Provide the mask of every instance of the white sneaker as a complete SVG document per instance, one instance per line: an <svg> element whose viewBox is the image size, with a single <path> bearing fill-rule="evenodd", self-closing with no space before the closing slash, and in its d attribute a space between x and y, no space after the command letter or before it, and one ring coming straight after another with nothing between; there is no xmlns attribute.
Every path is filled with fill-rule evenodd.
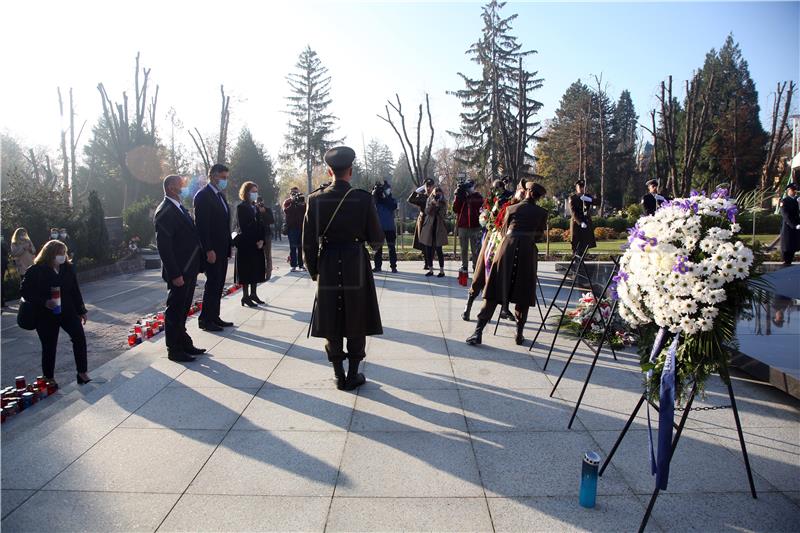
<svg viewBox="0 0 800 533"><path fill-rule="evenodd" d="M299 269L301 271L306 271L306 268L304 266L300 266Z"/></svg>
<svg viewBox="0 0 800 533"><path fill-rule="evenodd" d="M297 267L291 267L291 272L297 272Z"/></svg>

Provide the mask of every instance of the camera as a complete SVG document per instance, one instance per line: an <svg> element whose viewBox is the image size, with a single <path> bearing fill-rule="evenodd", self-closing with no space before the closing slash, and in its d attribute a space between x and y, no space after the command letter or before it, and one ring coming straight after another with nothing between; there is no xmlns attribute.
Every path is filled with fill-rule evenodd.
<svg viewBox="0 0 800 533"><path fill-rule="evenodd" d="M372 190L372 195L377 198L383 198L384 196L385 187L384 183L378 182L376 182L373 187Z"/></svg>
<svg viewBox="0 0 800 533"><path fill-rule="evenodd" d="M298 191L295 191L291 193L291 199L293 203L298 204L303 204L305 203L305 199L302 193Z"/></svg>
<svg viewBox="0 0 800 533"><path fill-rule="evenodd" d="M465 196L474 187L474 183L472 180L468 179L465 172L459 172L457 179L457 183L455 192L456 196Z"/></svg>

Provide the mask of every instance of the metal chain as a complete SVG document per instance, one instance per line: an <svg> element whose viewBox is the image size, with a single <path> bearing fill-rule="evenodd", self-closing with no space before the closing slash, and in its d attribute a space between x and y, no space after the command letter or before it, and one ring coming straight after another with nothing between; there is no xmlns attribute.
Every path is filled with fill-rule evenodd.
<svg viewBox="0 0 800 533"><path fill-rule="evenodd" d="M689 410L691 411L711 411L715 410L728 409L732 407L730 404L728 405L713 406L705 407L694 407ZM685 408L675 407L675 411L685 411Z"/></svg>

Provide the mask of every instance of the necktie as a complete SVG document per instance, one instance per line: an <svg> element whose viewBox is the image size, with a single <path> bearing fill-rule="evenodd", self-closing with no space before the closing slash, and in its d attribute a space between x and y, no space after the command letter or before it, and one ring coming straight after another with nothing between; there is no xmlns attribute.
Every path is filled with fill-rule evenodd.
<svg viewBox="0 0 800 533"><path fill-rule="evenodd" d="M220 200L221 201L226 212L228 211L227 203L223 194L221 193L223 192L219 192L217 193Z"/></svg>
<svg viewBox="0 0 800 533"><path fill-rule="evenodd" d="M186 208L182 205L180 205L180 208L184 215L192 222L193 222L192 218L190 214Z"/></svg>

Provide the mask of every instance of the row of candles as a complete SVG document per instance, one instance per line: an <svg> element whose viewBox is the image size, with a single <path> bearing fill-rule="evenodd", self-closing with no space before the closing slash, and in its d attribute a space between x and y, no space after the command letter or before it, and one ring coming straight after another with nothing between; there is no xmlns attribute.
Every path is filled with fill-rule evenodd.
<svg viewBox="0 0 800 533"><path fill-rule="evenodd" d="M153 337L164 330L164 323L165 319L164 312L160 312L150 317L146 317L138 320L132 329L128 332L128 346L133 347ZM190 307L186 316L192 316L202 310L202 301L195 301ZM238 283L225 288L224 293L225 296L233 294L242 287Z"/></svg>
<svg viewBox="0 0 800 533"><path fill-rule="evenodd" d="M27 384L25 376L17 376L15 379L15 386L4 387L0 392L0 422L5 423L6 419L17 415L21 412L35 404L40 400L56 392L57 386L55 382L42 376L38 376L34 383Z"/></svg>

